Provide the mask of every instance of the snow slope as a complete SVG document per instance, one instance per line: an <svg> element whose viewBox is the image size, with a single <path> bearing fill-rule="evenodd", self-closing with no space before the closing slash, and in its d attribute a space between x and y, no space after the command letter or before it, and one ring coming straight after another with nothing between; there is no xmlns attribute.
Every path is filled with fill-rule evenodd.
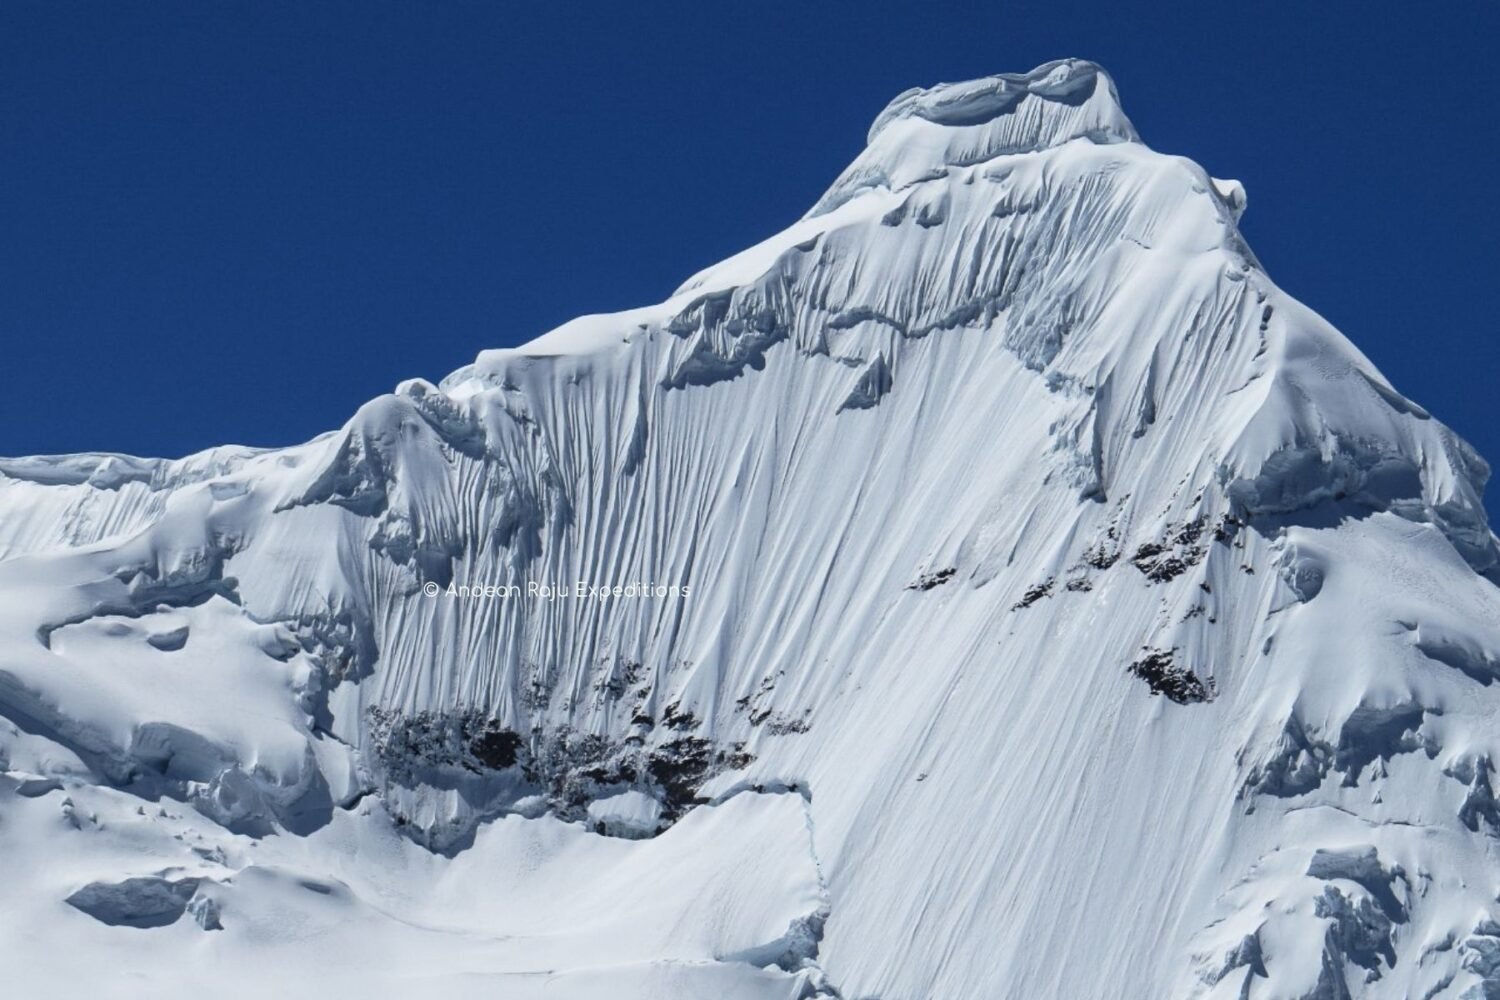
<svg viewBox="0 0 1500 1000"><path fill-rule="evenodd" d="M1500 750L1500 559L1479 498L1489 468L1464 442L1395 390L1339 332L1274 286L1237 233L1244 189L1142 144L1099 67L1069 59L1030 72L903 93L876 120L866 149L800 222L694 277L661 305L574 321L521 348L489 351L436 386L417 379L366 405L339 431L279 452L224 448L172 462L99 455L0 460L0 951L24 992L362 996L396 992L532 997L1482 998L1500 996L1500 819L1491 778Z"/></svg>

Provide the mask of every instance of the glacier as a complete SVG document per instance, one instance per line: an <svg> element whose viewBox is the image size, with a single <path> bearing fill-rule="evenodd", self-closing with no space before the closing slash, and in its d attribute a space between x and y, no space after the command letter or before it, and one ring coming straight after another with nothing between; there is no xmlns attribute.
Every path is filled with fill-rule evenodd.
<svg viewBox="0 0 1500 1000"><path fill-rule="evenodd" d="M0 459L0 953L16 995L648 997L1485 999L1500 996L1500 817L1492 775L1500 752L1500 548L1480 500L1490 469L1466 443L1395 389L1341 333L1274 285L1239 234L1245 188L1143 144L1098 65L1066 59L1031 71L904 92L876 118L864 150L805 215L779 234L691 278L659 305L577 319L519 348L487 351L437 385L415 378L365 405L342 428L290 449L221 448L173 461L101 454Z"/></svg>

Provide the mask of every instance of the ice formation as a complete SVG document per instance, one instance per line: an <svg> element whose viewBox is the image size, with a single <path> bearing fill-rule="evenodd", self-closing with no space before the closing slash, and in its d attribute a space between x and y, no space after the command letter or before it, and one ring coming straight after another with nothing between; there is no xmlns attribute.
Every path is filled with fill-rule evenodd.
<svg viewBox="0 0 1500 1000"><path fill-rule="evenodd" d="M228 995L593 997L1440 998L1500 997L1500 816L1493 771L1500 754L1500 562L1479 496L1489 468L1465 443L1388 383L1340 333L1273 285L1238 234L1244 187L1143 145L1098 66L1068 59L1034 71L902 93L876 120L867 147L800 222L695 277L659 306L576 320L520 348L488 351L437 386L416 379L367 404L340 430L286 450L219 449L172 462L95 454L0 461L0 949L16 995Z"/></svg>

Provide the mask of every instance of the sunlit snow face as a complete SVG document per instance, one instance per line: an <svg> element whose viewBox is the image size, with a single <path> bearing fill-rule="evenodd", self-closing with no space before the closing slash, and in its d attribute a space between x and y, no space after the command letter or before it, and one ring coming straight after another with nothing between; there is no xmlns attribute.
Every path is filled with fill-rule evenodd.
<svg viewBox="0 0 1500 1000"><path fill-rule="evenodd" d="M1490 989L1499 934L1490 865L1500 607L1490 580L1496 547L1478 500L1484 464L1425 411L1402 398L1344 338L1268 280L1238 234L1244 189L1141 145L1098 67L1068 60L1027 73L904 93L878 118L863 153L802 221L690 279L662 304L571 322L519 349L487 352L438 385L411 379L312 443L271 453L228 448L175 462L94 455L0 461L0 945L14 989L37 995L121 969L167 994L180 982L380 995L407 981L420 992L520 996L1446 996Z"/></svg>

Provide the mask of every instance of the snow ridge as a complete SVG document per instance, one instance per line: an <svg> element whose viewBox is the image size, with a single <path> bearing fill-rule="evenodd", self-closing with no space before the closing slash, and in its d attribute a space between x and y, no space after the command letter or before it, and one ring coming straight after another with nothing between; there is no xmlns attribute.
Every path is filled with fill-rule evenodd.
<svg viewBox="0 0 1500 1000"><path fill-rule="evenodd" d="M83 946L171 992L163 973L361 994L398 975L455 995L594 996L1422 997L1472 1000L1500 990L1500 914L1490 860L1500 828L1493 783L1500 704L1500 548L1480 501L1489 466L1429 413L1400 395L1339 332L1274 286L1238 233L1244 189L1140 142L1102 69L1069 59L1023 73L905 92L877 118L866 149L803 220L690 279L663 304L576 320L520 348L487 351L438 385L414 379L362 407L343 428L292 449L221 449L173 462L100 455L0 460L0 872L17 903L0 914L0 951L62 958Z"/></svg>
<svg viewBox="0 0 1500 1000"><path fill-rule="evenodd" d="M1053 61L1025 74L1001 74L979 80L908 90L893 100L876 119L869 132L866 149L810 211L813 216L832 210L866 186L879 185L898 190L954 166L966 166L1002 155L1038 151L1081 137L1096 142L1136 142L1140 139L1120 106L1113 82L1099 66L1081 59Z"/></svg>

